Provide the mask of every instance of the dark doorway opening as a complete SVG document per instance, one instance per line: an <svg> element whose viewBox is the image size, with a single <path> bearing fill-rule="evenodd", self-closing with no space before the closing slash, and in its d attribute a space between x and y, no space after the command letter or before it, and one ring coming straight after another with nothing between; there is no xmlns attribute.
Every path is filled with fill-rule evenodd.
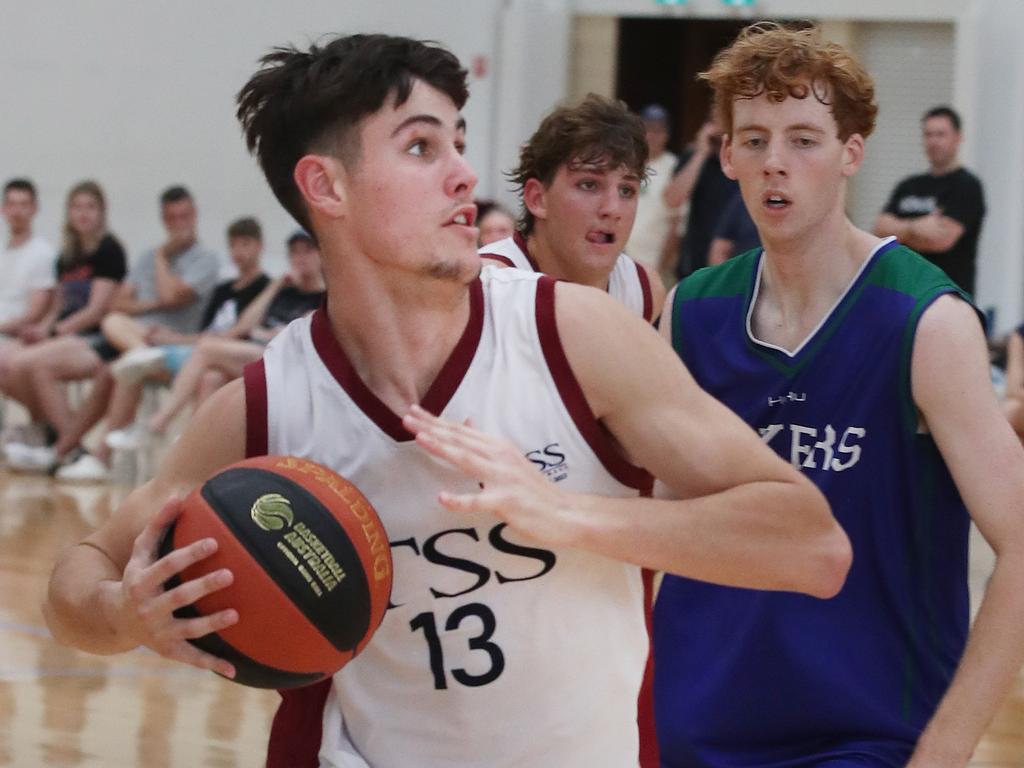
<svg viewBox="0 0 1024 768"><path fill-rule="evenodd" d="M710 88L695 79L698 73L708 68L715 54L733 41L740 30L751 21L665 18L620 18L619 23L618 63L616 95L636 111L651 103L660 103L668 110L673 122L669 148L677 152L692 139L707 116L711 97Z"/></svg>

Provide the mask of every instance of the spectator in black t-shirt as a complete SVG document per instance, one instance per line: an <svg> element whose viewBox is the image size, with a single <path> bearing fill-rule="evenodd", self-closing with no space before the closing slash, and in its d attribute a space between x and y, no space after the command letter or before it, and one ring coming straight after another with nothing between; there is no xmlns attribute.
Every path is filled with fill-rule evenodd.
<svg viewBox="0 0 1024 768"><path fill-rule="evenodd" d="M247 340L212 337L204 337L197 345L194 353L175 379L169 396L149 423L149 428L155 433L163 433L175 415L193 398L201 399L204 392L210 390L211 376L215 383L222 384L241 375L244 366L262 357L264 346L289 323L312 312L322 303L325 289L319 249L311 236L301 229L288 239L289 272L273 282L247 310L240 323L251 328Z"/></svg>
<svg viewBox="0 0 1024 768"><path fill-rule="evenodd" d="M692 149L683 150L675 174L663 192L663 200L671 210L689 202L686 230L679 249L675 272L676 277L681 279L708 264L708 256L714 227L721 213L733 196L738 194L738 184L726 177L722 170L719 155L723 132L712 116L699 130Z"/></svg>
<svg viewBox="0 0 1024 768"><path fill-rule="evenodd" d="M723 263L733 256L741 254L760 246L760 236L747 208L741 194L737 193L722 212L715 226L708 256L708 264L712 266Z"/></svg>
<svg viewBox="0 0 1024 768"><path fill-rule="evenodd" d="M102 340L97 327L111 307L118 287L126 275L127 267L125 253L118 240L107 232L105 195L97 183L86 181L75 185L68 193L63 247L56 266L58 285L49 308L43 320L22 330L21 339L31 345L17 351L9 358L6 373L2 378L3 392L25 404L34 422L49 424L59 435L70 427L72 417L62 385L64 381L90 378L102 365L94 350ZM53 448L36 445L29 439L8 443L4 449L9 467L27 470L46 470L57 460Z"/></svg>
<svg viewBox="0 0 1024 768"><path fill-rule="evenodd" d="M210 334L238 338L244 336L243 331L236 326L244 310L270 284L270 278L262 271L261 260L263 246L262 229L254 218L246 217L233 222L227 230L230 257L238 272L237 277L223 282L216 286L204 310L200 334L186 334L160 324L145 326L143 332L144 344L128 351L111 365L111 371L116 379L126 384L135 384L151 375L167 372L176 374L190 354L193 346L202 335Z"/></svg>
<svg viewBox="0 0 1024 768"><path fill-rule="evenodd" d="M139 435L128 427L133 423L146 378L166 379L180 369L191 353L201 334L186 334L159 323L143 326L144 345L127 352L96 375L89 397L73 418L72 425L59 439L55 449L62 454L74 448L89 430L105 416L109 433L102 439L93 453L79 452L74 461L59 469L56 476L60 480L100 480L106 478L110 447L129 448L139 440ZM243 312L271 282L262 270L261 261L263 246L261 227L255 219L247 217L233 222L227 229L229 253L238 273L236 277L218 284L211 296L203 312L202 334L241 337L245 332L236 327Z"/></svg>
<svg viewBox="0 0 1024 768"><path fill-rule="evenodd" d="M924 148L930 165L928 173L908 177L898 184L874 226L874 234L881 236L895 235L900 242L915 250L944 270L958 285L969 293L974 294L977 245L985 210L982 185L980 179L959 165L958 150L962 139L960 116L949 107L942 106L929 110L922 119Z"/></svg>

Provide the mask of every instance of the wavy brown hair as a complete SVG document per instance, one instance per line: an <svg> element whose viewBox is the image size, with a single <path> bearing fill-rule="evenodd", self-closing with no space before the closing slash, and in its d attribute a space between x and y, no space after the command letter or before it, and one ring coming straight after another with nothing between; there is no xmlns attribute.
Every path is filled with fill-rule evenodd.
<svg viewBox="0 0 1024 768"><path fill-rule="evenodd" d="M75 197L82 194L90 195L97 202L101 212L99 239L106 233L107 229L106 215L107 211L106 200L103 190L97 182L90 180L84 180L71 187L66 198L65 221L63 228L63 245L60 260L67 267L73 266L85 258L85 246L79 234L71 225L70 218L67 214Z"/></svg>
<svg viewBox="0 0 1024 768"><path fill-rule="evenodd" d="M536 131L521 149L518 167L506 174L521 194L528 180L536 177L546 189L552 184L560 166L567 165L572 169L593 166L608 170L624 166L643 180L647 177L648 150L644 122L629 110L625 103L590 93L578 105L559 107L545 117ZM534 224L533 216L524 205L518 227L523 234L530 234Z"/></svg>
<svg viewBox="0 0 1024 768"><path fill-rule="evenodd" d="M714 92L714 108L724 131L731 135L733 128L733 102L738 99L753 99L763 94L776 103L791 97L801 99L812 96L830 108L838 127L838 138L845 142L852 134L859 134L866 139L873 131L878 110L873 80L856 58L840 44L823 40L818 27L790 28L771 22L760 22L744 28L733 43L716 56L710 68L697 77L709 83Z"/></svg>

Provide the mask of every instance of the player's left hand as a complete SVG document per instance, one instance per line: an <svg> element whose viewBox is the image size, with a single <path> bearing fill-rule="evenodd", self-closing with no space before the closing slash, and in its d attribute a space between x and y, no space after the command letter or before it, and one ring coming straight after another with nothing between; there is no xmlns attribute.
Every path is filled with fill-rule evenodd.
<svg viewBox="0 0 1024 768"><path fill-rule="evenodd" d="M415 435L417 443L432 455L453 466L480 484L480 492L459 494L443 491L439 495L439 503L450 511L465 513L486 513L504 521L514 530L548 546L572 546L577 528L571 503L571 496L546 479L511 441L484 433L467 424L459 424L434 416L415 404L403 420L404 427Z"/></svg>

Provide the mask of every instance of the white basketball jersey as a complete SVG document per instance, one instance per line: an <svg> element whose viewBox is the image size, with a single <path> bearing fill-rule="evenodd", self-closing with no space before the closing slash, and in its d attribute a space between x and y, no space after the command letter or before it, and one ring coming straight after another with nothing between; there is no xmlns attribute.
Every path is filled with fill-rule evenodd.
<svg viewBox="0 0 1024 768"><path fill-rule="evenodd" d="M365 651L336 675L324 706L319 761L324 766L391 768L497 768L506 767L621 768L639 763L638 701L649 654L645 586L639 568L574 549L551 550L513 531L494 517L453 514L437 504L438 491L472 492L477 484L426 454L403 428L399 418L362 383L333 334L324 309L289 325L268 347L263 360L245 371L251 451L302 456L327 465L356 484L376 508L388 533L394 562L394 592L384 621ZM471 315L467 328L421 404L457 423L469 418L480 430L511 439L546 478L574 491L624 497L649 491L651 477L616 454L590 410L564 356L554 319L554 279L537 274L491 267L471 287Z"/></svg>
<svg viewBox="0 0 1024 768"><path fill-rule="evenodd" d="M608 294L623 304L635 314L642 317L648 322L652 321L653 302L649 277L643 267L623 252L617 259L609 277ZM510 267L532 272L539 272L537 264L529 253L526 241L518 231L513 236L481 247L478 252L483 257L500 261Z"/></svg>

